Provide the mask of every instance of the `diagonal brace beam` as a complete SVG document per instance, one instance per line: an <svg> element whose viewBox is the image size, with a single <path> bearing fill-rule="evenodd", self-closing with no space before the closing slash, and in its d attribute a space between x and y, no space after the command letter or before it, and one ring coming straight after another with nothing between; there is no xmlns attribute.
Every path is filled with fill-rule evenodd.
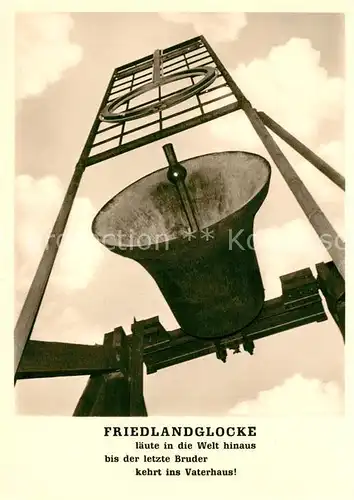
<svg viewBox="0 0 354 500"><path fill-rule="evenodd" d="M276 134L297 152L307 160L342 190L345 190L345 178L320 157L318 156L286 130L271 118L265 112L258 111L258 115L266 126Z"/></svg>

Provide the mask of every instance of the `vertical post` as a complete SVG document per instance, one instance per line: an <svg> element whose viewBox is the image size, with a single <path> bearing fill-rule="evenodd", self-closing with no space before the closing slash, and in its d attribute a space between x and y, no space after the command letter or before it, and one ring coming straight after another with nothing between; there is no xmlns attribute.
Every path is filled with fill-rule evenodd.
<svg viewBox="0 0 354 500"><path fill-rule="evenodd" d="M258 114L264 124L301 155L313 165L341 189L345 191L345 178L338 172L334 169L326 162L318 156L297 139L266 114L263 112L258 112Z"/></svg>
<svg viewBox="0 0 354 500"><path fill-rule="evenodd" d="M144 322L135 322L132 326L132 337L130 349L131 350L130 355L130 416L147 416L146 408L143 393L143 361L144 339Z"/></svg>
<svg viewBox="0 0 354 500"><path fill-rule="evenodd" d="M154 51L153 58L153 83L159 83L161 79L161 51L162 50L158 49Z"/></svg>
<svg viewBox="0 0 354 500"><path fill-rule="evenodd" d="M95 376L91 376L78 403L74 412L73 416L129 416L130 409L129 404L129 383L128 379L129 357L129 349L125 333L123 329L120 327L104 335L104 345L107 350L107 357L113 356L120 366L118 371L103 375Z"/></svg>
<svg viewBox="0 0 354 500"><path fill-rule="evenodd" d="M330 255L340 274L345 280L345 260L344 243L297 174L269 132L256 111L233 80L228 72L204 37L202 35L201 39L216 63L219 70L239 102L241 107L245 113L257 134L286 182L306 216ZM325 241L322 240L325 235L326 237Z"/></svg>

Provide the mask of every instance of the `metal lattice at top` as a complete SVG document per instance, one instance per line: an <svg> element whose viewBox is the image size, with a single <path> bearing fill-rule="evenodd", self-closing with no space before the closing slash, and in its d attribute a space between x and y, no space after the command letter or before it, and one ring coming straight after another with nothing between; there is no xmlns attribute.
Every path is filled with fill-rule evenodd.
<svg viewBox="0 0 354 500"><path fill-rule="evenodd" d="M218 70L218 60L213 56L205 45L203 37L197 37L153 54L115 69L85 147L85 164L91 165L182 131L235 111L240 107L228 84Z"/></svg>

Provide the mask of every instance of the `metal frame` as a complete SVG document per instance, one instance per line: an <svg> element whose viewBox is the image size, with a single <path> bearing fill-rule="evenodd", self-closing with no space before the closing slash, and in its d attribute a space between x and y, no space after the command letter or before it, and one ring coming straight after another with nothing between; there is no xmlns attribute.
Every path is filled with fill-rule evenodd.
<svg viewBox="0 0 354 500"><path fill-rule="evenodd" d="M110 124L100 121L100 115L96 121L97 129L90 139L90 144L86 164L90 166L115 156L167 137L171 135L201 124L239 109L238 101L219 70L214 83L198 93L198 97L193 97L183 103L183 108L176 111L172 109L161 109L158 118L144 119L131 128L127 128L127 122ZM190 78L197 76L190 73L198 68L218 68L218 59L213 56L206 46L202 37L196 37L183 43L169 48L163 51L159 60L162 79L176 79L182 74L184 78L190 74ZM105 110L119 98L123 99L127 93L139 93L144 86L156 86L154 79L154 53L146 58L138 60L115 69L112 76L113 80L109 86L109 90L101 109ZM154 98L141 104L139 108L143 108L147 105L159 107L167 99L175 99L182 92L178 90ZM217 112L207 110L209 106L218 103ZM129 103L124 112L129 113ZM169 125L172 119L178 123ZM130 138L135 134L139 136L134 139ZM139 109L138 105L133 109Z"/></svg>
<svg viewBox="0 0 354 500"><path fill-rule="evenodd" d="M85 374L91 375L74 415L146 415L142 384L142 365L144 361L151 371L213 352L224 361L226 357L226 348L238 348L241 343L248 352L253 353L253 340L314 321L322 321L326 318L318 292L319 285L330 310L344 337L345 286L344 281L344 244L296 173L267 129L269 127L344 191L344 178L264 113L256 111L238 87L216 54L202 35L115 69L113 73L74 172L62 205L17 322L15 330L15 379ZM296 299L296 304L285 300L284 277L282 277L283 297L267 302L261 315L245 331L211 346L184 335L179 331L165 332L161 325L152 328L152 336L161 335L156 344L146 344L146 321L133 324L133 336L126 337L121 328L106 335L104 346L83 346L48 342L29 341L51 273L67 222L83 173L87 167L240 109L244 112L312 225L320 237L325 233L341 245L332 245L329 250L333 263L317 265L318 283L314 284L312 273L308 270L299 272L310 284L310 293ZM164 76L203 66L212 66L218 69L217 84L203 90L195 98L196 105L190 102L181 110L175 113L159 108L158 118L129 130L126 122L107 126L100 118L101 111L125 91L131 91L151 80L155 81ZM205 101L203 96L223 89L223 94ZM205 107L218 102L222 105L210 111ZM159 89L157 103L165 98ZM156 125L157 130L151 133L146 129ZM169 125L171 118L177 119L177 123ZM194 117L186 119L185 115L192 112ZM134 132L138 137L129 139ZM98 146L104 149L97 153Z"/></svg>

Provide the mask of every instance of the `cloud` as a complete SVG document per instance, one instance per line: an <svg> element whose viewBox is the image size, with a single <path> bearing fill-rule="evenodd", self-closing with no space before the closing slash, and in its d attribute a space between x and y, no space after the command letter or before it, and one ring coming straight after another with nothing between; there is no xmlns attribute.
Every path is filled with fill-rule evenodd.
<svg viewBox="0 0 354 500"><path fill-rule="evenodd" d="M176 13L164 12L159 14L164 20L180 24L191 24L197 35L204 35L208 41L217 42L230 42L237 39L241 31L247 24L246 14L233 12L227 13Z"/></svg>
<svg viewBox="0 0 354 500"><path fill-rule="evenodd" d="M304 268L309 267L314 270L316 263L331 260L330 256L306 218L298 218L281 225L259 230L254 234L255 246L266 294L266 298L272 298L281 295L281 287L279 276Z"/></svg>
<svg viewBox="0 0 354 500"><path fill-rule="evenodd" d="M338 230L342 230L344 218L344 192L315 167L305 159L304 159L291 148L283 143L280 139L276 139L281 148L301 179L309 190L318 204L322 207L331 206L331 209L335 209L335 213L336 217L340 216L342 220L339 227L335 226ZM344 145L342 141L334 140L311 149L336 170L345 176ZM336 224L337 221L331 220L332 224ZM329 211L325 215L332 216Z"/></svg>
<svg viewBox="0 0 354 500"><path fill-rule="evenodd" d="M234 70L229 72L256 109L264 111L299 139L310 143L317 138L320 126L324 121L342 119L344 103L344 79L329 76L325 68L320 65L320 52L314 49L308 39L291 38L286 44L272 48L267 57L263 59L254 59L248 64L241 64ZM211 124L212 131L220 138L224 138L236 135L237 124L232 115L226 118L218 120Z"/></svg>
<svg viewBox="0 0 354 500"><path fill-rule="evenodd" d="M15 185L15 195L16 227L15 236L17 268L16 285L17 290L21 295L27 290L38 264L64 196L64 190L58 178L51 176L35 179L28 175L21 175L16 178ZM95 210L88 198L78 197L75 201L54 269L52 279L56 286L72 290L85 288L91 280L101 260L103 251L99 245L92 244L91 223L95 214Z"/></svg>
<svg viewBox="0 0 354 500"><path fill-rule="evenodd" d="M230 410L229 414L236 415L269 416L282 416L297 417L319 415L336 415L344 413L344 395L342 390L336 383L332 382L325 383L319 380L313 379L306 379L302 375L298 374L284 381L282 385L277 386L270 390L261 392L256 399L240 403Z"/></svg>
<svg viewBox="0 0 354 500"><path fill-rule="evenodd" d="M319 149L318 154L326 161L332 165L334 165L338 171L344 174L345 169L344 154L344 144L340 141L332 141L321 145Z"/></svg>
<svg viewBox="0 0 354 500"><path fill-rule="evenodd" d="M50 85L58 81L66 70L78 64L82 56L82 50L80 46L70 41L70 33L73 27L73 20L70 14L62 13L21 13L16 16L15 50L16 90L16 99L22 99L40 94Z"/></svg>

